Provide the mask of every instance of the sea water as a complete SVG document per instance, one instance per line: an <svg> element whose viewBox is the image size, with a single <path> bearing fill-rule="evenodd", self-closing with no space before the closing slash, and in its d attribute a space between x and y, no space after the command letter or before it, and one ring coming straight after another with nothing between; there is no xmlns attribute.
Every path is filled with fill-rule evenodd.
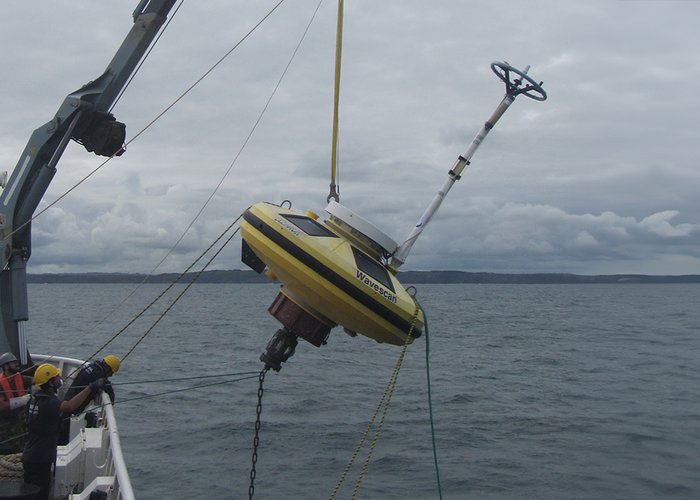
<svg viewBox="0 0 700 500"><path fill-rule="evenodd" d="M408 347L386 415L377 410L402 349L333 330L327 344L319 349L303 341L279 373L269 371L264 379L254 492L257 499L327 499L338 487L338 498L398 499L438 499L440 489L444 499L591 499L700 498L700 285L489 285L418 285L418 297L428 318L429 352L425 335ZM115 408L124 452L138 499L232 499L248 498L262 350L279 325L266 311L278 290L273 284L194 284L164 317L160 316L185 286L179 285L144 313L144 308L164 290L165 285L116 285L36 284L30 286L31 321L27 327L31 351L89 359L112 336L123 330L103 353L123 356L138 343L113 380L117 396ZM436 455L432 443L426 371L429 362ZM365 429L375 413L380 432ZM342 475L354 454L355 465ZM354 453L364 435L364 447Z"/></svg>

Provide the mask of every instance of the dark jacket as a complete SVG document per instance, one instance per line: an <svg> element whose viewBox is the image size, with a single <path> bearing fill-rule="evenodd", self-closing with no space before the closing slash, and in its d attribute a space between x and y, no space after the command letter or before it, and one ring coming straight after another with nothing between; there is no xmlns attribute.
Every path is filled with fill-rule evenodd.
<svg viewBox="0 0 700 500"><path fill-rule="evenodd" d="M56 395L49 391L39 390L32 398L28 406L28 421L29 433L27 442L24 449L22 460L26 463L54 463L56 456L56 450L61 421L60 402Z"/></svg>
<svg viewBox="0 0 700 500"><path fill-rule="evenodd" d="M67 401L80 392L92 382L101 379L105 379L104 391L109 395L113 403L115 399L113 387L107 378L111 371L107 365L101 359L90 363L82 368L63 397ZM92 390L90 397L72 414L76 415L83 412L91 400L95 398L99 391Z"/></svg>

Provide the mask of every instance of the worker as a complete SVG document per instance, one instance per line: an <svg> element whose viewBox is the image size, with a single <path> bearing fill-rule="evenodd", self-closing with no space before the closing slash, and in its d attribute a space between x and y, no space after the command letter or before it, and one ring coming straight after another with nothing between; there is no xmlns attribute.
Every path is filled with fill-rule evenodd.
<svg viewBox="0 0 700 500"><path fill-rule="evenodd" d="M23 376L20 372L19 362L13 353L8 352L0 355L0 451L0 455L18 453L22 451L26 439L27 425L26 406L29 401L32 383L31 377Z"/></svg>
<svg viewBox="0 0 700 500"><path fill-rule="evenodd" d="M107 355L101 360L96 360L86 365L80 369L64 396L65 401L70 399L80 392L85 387L98 380L104 380L101 390L92 391L89 397L71 413L65 416L62 422L58 444L61 445L67 445L70 439L70 417L83 413L88 404L98 396L100 391L103 389L109 396L112 402L114 402L115 396L111 382L107 379L119 370L120 366L120 361L118 357L113 355ZM88 427L93 427L96 425L95 416L93 412L86 412L85 417Z"/></svg>
<svg viewBox="0 0 700 500"><path fill-rule="evenodd" d="M29 435L23 452L22 459L24 470L24 482L38 486L40 490L35 499L40 500L48 499L49 495L52 473L52 466L55 462L61 416L73 412L88 399L92 392L100 389L105 384L102 379L96 381L84 388L77 394L69 400L59 401L56 393L63 383L58 368L48 362L38 366L35 372L33 382L39 389L32 397L28 406L28 421Z"/></svg>
<svg viewBox="0 0 700 500"><path fill-rule="evenodd" d="M109 378L118 372L120 367L120 361L118 357L113 355L107 355L101 360L96 360L88 364L82 368L75 377L70 388L66 392L64 399L69 399L76 395L85 387L97 380L102 379L105 381L104 386L104 391L109 395L112 402L116 399L113 388ZM99 391L95 391L88 399L73 412L74 415L83 412L89 401L97 396Z"/></svg>

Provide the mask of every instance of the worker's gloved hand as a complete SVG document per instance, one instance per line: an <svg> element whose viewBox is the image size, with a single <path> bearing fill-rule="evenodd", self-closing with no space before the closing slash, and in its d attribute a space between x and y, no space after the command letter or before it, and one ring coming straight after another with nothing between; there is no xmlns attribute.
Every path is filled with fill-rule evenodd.
<svg viewBox="0 0 700 500"><path fill-rule="evenodd" d="M98 391L103 389L105 384L105 380L103 379L99 379L94 381L89 384L89 387L93 392Z"/></svg>
<svg viewBox="0 0 700 500"><path fill-rule="evenodd" d="M18 397L12 398L9 400L10 409L13 410L17 408L20 408L28 404L31 395L27 394L26 395Z"/></svg>

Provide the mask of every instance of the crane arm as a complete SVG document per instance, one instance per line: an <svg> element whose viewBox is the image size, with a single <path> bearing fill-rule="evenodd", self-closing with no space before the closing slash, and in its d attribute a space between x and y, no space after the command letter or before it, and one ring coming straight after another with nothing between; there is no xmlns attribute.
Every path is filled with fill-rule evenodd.
<svg viewBox="0 0 700 500"><path fill-rule="evenodd" d="M0 196L0 250L2 261L0 272L0 352L12 351L24 364L27 360L27 352L22 323L28 320L26 264L31 255L31 222L33 215L56 172L56 166L71 139L81 144L89 151L102 156L118 156L123 152L125 125L117 121L109 111L164 23L176 0L142 0L133 14L134 24L104 72L97 78L67 96L52 119L47 123L33 132L17 164Z"/></svg>

